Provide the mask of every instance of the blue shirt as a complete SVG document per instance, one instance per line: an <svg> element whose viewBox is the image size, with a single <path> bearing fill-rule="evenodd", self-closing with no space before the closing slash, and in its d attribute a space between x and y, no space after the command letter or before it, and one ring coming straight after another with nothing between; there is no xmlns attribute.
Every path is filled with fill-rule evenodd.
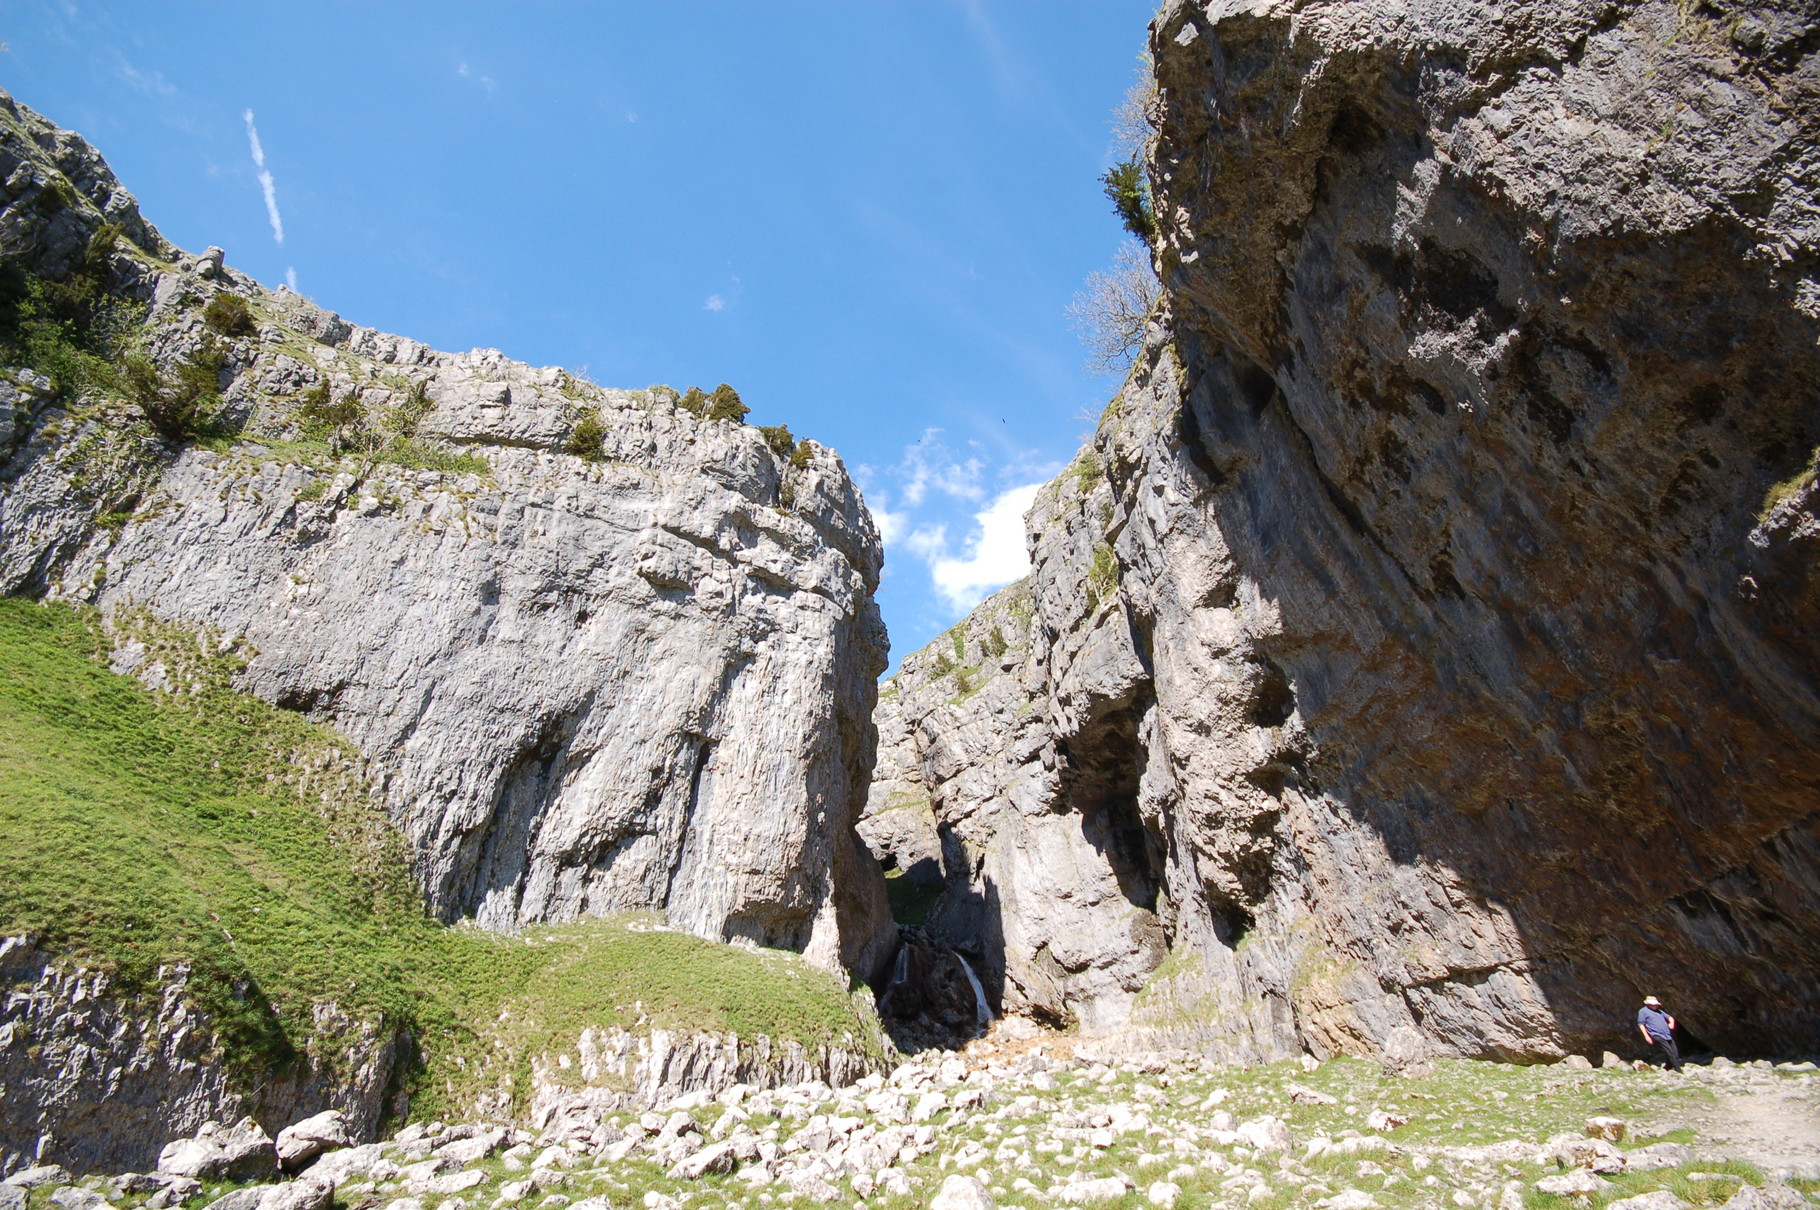
<svg viewBox="0 0 1820 1210"><path fill-rule="evenodd" d="M1639 1010L1637 1019L1639 1024L1645 1028L1654 1040L1670 1040L1673 1035L1669 1023L1669 1015L1660 1008L1646 1005Z"/></svg>

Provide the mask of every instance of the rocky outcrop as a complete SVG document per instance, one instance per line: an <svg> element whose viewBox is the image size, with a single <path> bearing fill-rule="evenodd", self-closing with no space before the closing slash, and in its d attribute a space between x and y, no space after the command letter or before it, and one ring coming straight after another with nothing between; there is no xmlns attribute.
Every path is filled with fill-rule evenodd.
<svg viewBox="0 0 1820 1210"><path fill-rule="evenodd" d="M743 1039L734 1034L688 1033L659 1029L637 1032L586 1028L564 1052L537 1055L530 1061L529 1090L509 1090L494 1099L497 1107L509 1113L515 1094L524 1106L521 1116L537 1129L585 1136L600 1126L603 1116L627 1110L663 1109L687 1098L700 1105L736 1087L765 1089L809 1082L836 1089L846 1088L862 1078L889 1070L881 1035L809 1047L795 1040ZM476 1105L483 1114L494 1106Z"/></svg>
<svg viewBox="0 0 1820 1210"><path fill-rule="evenodd" d="M1032 593L1035 577L999 592L926 649L908 656L880 696L880 774L859 829L882 862L916 879L924 862L936 867L946 891L933 904L925 926L933 938L964 953L976 964L990 997L1002 1010L1103 1033L1126 1024L1131 1001L1165 951L1157 912L1158 880L1149 873L1143 827L1121 794L1134 770L1121 765L1127 754L1111 736L1079 736L1081 777L1061 767L1047 684L1052 653ZM1032 514L1056 507L1078 480L1071 472L1050 487Z"/></svg>
<svg viewBox="0 0 1820 1210"><path fill-rule="evenodd" d="M934 648L897 678L904 749L880 762L915 767L943 837L950 899L1001 905L1028 886L1101 904L1088 938L1111 937L1113 909L1156 921L1063 974L1058 1002L1133 1042L1190 1044L1233 1057L1379 1050L1398 1030L1419 1029L1434 1054L1540 1060L1573 1051L1635 1050L1628 1018L1645 990L1664 996L1694 1038L1732 1051L1800 1052L1820 1043L1820 657L1814 504L1820 324L1820 67L1806 10L1774 3L1378 4L1168 3L1152 27L1157 80L1150 166L1165 294L1137 366L1081 458L1031 510L1030 649L965 693L934 687ZM1042 932L1018 943L1002 905L970 937L988 950L1003 936L1004 1003L1053 1012L1035 988ZM1016 874L1033 820L1094 861ZM980 746L972 738L993 718L1019 720Z"/></svg>
<svg viewBox="0 0 1820 1210"><path fill-rule="evenodd" d="M148 1170L158 1161L162 1145L175 1134L190 1134L207 1123L253 1115L275 1129L331 1107L355 1134L369 1138L380 1121L396 1058L396 1036L376 1023L358 1022L331 1004L315 1006L315 1027L302 1060L257 1082L235 1081L221 1062L214 1025L189 1003L186 972L179 967L162 970L155 994L121 995L106 973L56 961L21 937L0 938L0 1114L0 1174L55 1162L78 1172Z"/></svg>
<svg viewBox="0 0 1820 1210"><path fill-rule="evenodd" d="M105 216L125 228L102 270L114 293L139 300L152 367L173 381L218 358L216 428L239 436L192 444L157 435L132 407L97 396L59 402L22 377L0 407L11 455L0 469L0 589L133 608L244 644L250 655L239 687L338 728L374 762L434 912L495 927L655 907L697 935L802 951L822 965L875 974L892 945L879 879L851 830L872 761L870 716L885 638L872 598L881 559L875 529L837 455L810 442L779 452L753 427L691 415L671 390L613 391L484 350L452 355L348 323L287 291L268 292L209 253L186 257L156 236L91 148L6 99L0 246L10 261L52 278L68 273ZM247 302L243 324L207 309L227 294Z"/></svg>

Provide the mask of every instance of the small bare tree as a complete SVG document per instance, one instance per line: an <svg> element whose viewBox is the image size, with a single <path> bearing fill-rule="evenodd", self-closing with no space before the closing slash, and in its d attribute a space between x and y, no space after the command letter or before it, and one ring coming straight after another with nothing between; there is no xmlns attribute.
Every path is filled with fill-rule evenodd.
<svg viewBox="0 0 1820 1210"><path fill-rule="evenodd" d="M1119 105L1115 108L1111 124L1113 135L1113 157L1118 160L1142 158L1154 129L1148 112L1157 93L1150 56L1146 53L1139 56L1135 79Z"/></svg>
<svg viewBox="0 0 1820 1210"><path fill-rule="evenodd" d="M1122 244L1109 270L1089 273L1084 290L1076 294L1068 309L1072 325L1090 351L1089 367L1096 373L1124 373L1141 347L1145 324L1160 291L1147 246L1133 239Z"/></svg>
<svg viewBox="0 0 1820 1210"><path fill-rule="evenodd" d="M1122 243L1109 270L1092 272L1068 309L1072 325L1090 351L1089 368L1096 373L1116 374L1126 372L1142 343L1145 324L1161 288L1152 267L1147 239L1155 231L1142 164L1153 129L1149 113L1157 93L1150 58L1142 54L1133 83L1112 115L1114 166L1100 179L1127 229L1137 238Z"/></svg>

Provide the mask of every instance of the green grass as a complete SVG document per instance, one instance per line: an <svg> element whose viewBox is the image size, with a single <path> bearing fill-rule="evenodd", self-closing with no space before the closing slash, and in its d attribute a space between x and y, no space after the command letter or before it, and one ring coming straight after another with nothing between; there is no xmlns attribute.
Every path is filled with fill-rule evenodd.
<svg viewBox="0 0 1820 1210"><path fill-rule="evenodd" d="M1808 465L1789 478L1773 485L1768 489L1757 514L1757 519L1760 524L1785 500L1809 488L1820 473L1820 449L1815 449Z"/></svg>
<svg viewBox="0 0 1820 1210"><path fill-rule="evenodd" d="M794 1039L811 1047L828 1043L878 1054L879 1032L850 998L843 979L807 964L795 955L718 944L657 927L655 918L630 915L555 929L534 928L528 940L540 960L535 972L497 1015L497 1037L510 1050L528 1054L559 1052L586 1027L657 1028Z"/></svg>
<svg viewBox="0 0 1820 1210"><path fill-rule="evenodd" d="M297 1061L306 1047L333 1062L335 1040L312 1037L311 1006L332 1000L355 1017L410 1028L429 1063L410 1075L423 1114L449 1107L483 1077L471 1059L494 1053L494 1075L518 1059L491 1047L502 1005L538 1006L534 1028L520 1028L508 1044L555 1047L585 1024L664 1024L818 1042L852 1036L865 1047L874 1036L838 981L790 956L771 956L611 922L538 929L533 942L442 925L428 918L406 870L406 845L373 804L357 752L340 736L230 688L238 656L140 616L118 620L169 672L173 692L156 692L103 666L110 641L94 609L0 598L0 926L0 933L30 933L46 950L112 973L118 993L154 992L161 965L190 964L190 995L216 1026L231 1076L246 1083Z"/></svg>

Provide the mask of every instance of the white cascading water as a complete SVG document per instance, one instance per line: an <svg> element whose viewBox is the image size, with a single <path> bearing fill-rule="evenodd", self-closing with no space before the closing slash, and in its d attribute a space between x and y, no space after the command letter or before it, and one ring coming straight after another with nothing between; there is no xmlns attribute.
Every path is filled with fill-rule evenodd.
<svg viewBox="0 0 1820 1210"><path fill-rule="evenodd" d="M955 951L954 956L960 962L975 995L977 1022L982 1031L990 1025L993 1016L980 982L971 967L959 953Z"/></svg>

